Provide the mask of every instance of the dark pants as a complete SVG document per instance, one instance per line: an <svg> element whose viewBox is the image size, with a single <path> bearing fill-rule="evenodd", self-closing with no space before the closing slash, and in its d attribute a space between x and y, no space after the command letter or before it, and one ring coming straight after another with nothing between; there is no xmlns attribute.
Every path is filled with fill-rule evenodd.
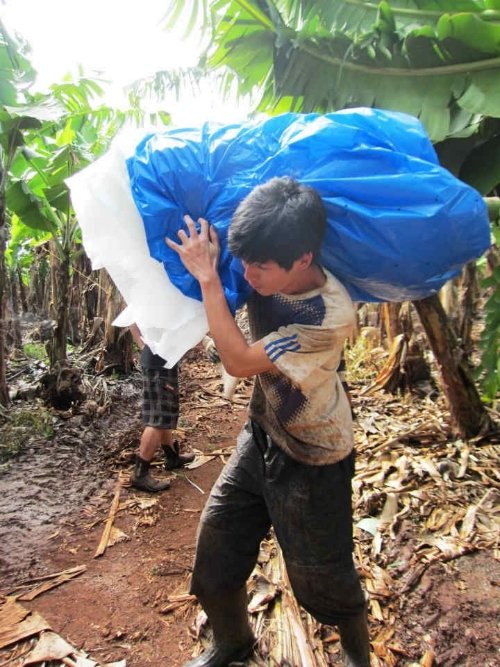
<svg viewBox="0 0 500 667"><path fill-rule="evenodd" d="M365 608L365 601L352 558L352 532L351 479L353 474L354 454L331 466L309 466L296 462L275 445L261 429L253 423L251 432L246 439L240 437L237 447L214 486L201 518L191 592L201 597L217 595L222 592L242 588L256 564L260 543L272 525L283 553L289 578L295 595L300 604L320 622L331 625L359 614Z"/></svg>
<svg viewBox="0 0 500 667"><path fill-rule="evenodd" d="M143 393L142 414L144 426L150 426L156 428L174 430L177 426L179 415L179 390L178 367L177 365L170 369L162 368L143 368Z"/></svg>

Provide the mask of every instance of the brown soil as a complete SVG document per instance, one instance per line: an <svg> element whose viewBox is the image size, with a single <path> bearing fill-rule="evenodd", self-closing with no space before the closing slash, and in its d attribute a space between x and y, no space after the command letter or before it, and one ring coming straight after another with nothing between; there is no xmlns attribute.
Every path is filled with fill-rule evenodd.
<svg viewBox="0 0 500 667"><path fill-rule="evenodd" d="M0 587L3 593L28 590L36 578L85 564L86 572L22 605L42 614L54 631L101 663L126 659L127 667L178 667L190 658L196 645L191 629L199 610L193 602L186 602L167 614L165 610L170 596L186 592L195 545L196 528L207 494L224 464L221 456L173 478L171 489L153 498L156 502L148 507L151 496L124 487L114 526L123 531L122 540L109 547L102 556L94 558L112 502L120 472L128 471L140 433L139 374L126 382L115 382L109 412L59 415L53 441L36 440L0 470L1 503ZM500 581L500 567L491 549L475 550L471 554L432 564L401 597L394 596L392 614L387 622L395 628L389 643L393 649L390 659L374 658L374 665L457 665L491 667L500 665L498 650L498 585ZM245 418L244 404L251 388L242 386L233 405L221 398L217 371L195 350L189 355L182 372L182 417L179 433L185 444L207 454L232 446ZM411 516L388 552L395 562L413 549ZM334 650L330 664L341 664ZM423 662L426 651L434 660ZM269 657L264 664L274 665Z"/></svg>

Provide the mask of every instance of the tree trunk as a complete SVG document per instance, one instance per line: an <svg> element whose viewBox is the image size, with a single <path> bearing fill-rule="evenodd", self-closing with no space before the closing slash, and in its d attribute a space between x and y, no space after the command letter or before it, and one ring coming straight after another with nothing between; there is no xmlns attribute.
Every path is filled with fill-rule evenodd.
<svg viewBox="0 0 500 667"><path fill-rule="evenodd" d="M80 345L85 336L87 328L87 323L85 319L84 306L84 296L88 278L84 271L85 267L84 257L80 254L73 258L73 269L71 279L70 299L68 305L68 338L73 346Z"/></svg>
<svg viewBox="0 0 500 667"><path fill-rule="evenodd" d="M106 271L102 269L100 275L100 297L99 301L104 310L99 313L103 316L104 324L104 340L105 346L96 363L96 372L101 373L115 372L129 374L134 365L132 339L130 332L113 326L112 323L124 308L126 304Z"/></svg>
<svg viewBox="0 0 500 667"><path fill-rule="evenodd" d="M21 270L19 265L16 270L18 284L19 286L19 294L21 305L21 309L23 314L27 313L29 309L28 306L28 300L27 295L26 288L24 284Z"/></svg>
<svg viewBox="0 0 500 667"><path fill-rule="evenodd" d="M10 298L7 299L6 312L8 314L7 325L10 321L10 331L7 332L7 338L9 346L18 350L22 349L22 338L20 320L20 309L17 272L14 270L6 271L6 277L8 280L8 293Z"/></svg>
<svg viewBox="0 0 500 667"><path fill-rule="evenodd" d="M473 381L463 353L458 344L456 336L447 319L446 314L437 295L413 302L428 337L429 342L440 371L442 387L448 401L450 411L456 434L464 438L474 437L487 430L491 425L490 419Z"/></svg>
<svg viewBox="0 0 500 667"><path fill-rule="evenodd" d="M391 346L395 338L400 335L403 331L399 318L399 314L401 309L401 303L388 302L388 303L381 303L381 312L382 334L385 334L389 346Z"/></svg>
<svg viewBox="0 0 500 667"><path fill-rule="evenodd" d="M78 334L79 342L82 343L87 340L89 334L93 327L94 322L97 315L97 310L99 285L98 282L99 276L98 272L92 270L91 262L83 250L76 259L74 277L78 276L78 303L75 303L75 310L78 311L78 322L76 325L76 312L74 318L75 324L78 328ZM74 280L73 285L74 290L76 286Z"/></svg>
<svg viewBox="0 0 500 667"><path fill-rule="evenodd" d="M48 242L33 249L33 260L29 274L28 305L28 310L35 315L39 315L45 319L49 317L50 311L50 301L51 285L48 261L50 255Z"/></svg>
<svg viewBox="0 0 500 667"><path fill-rule="evenodd" d="M453 278L455 279L448 280L441 289L439 295L440 300L447 318L448 323L452 326L454 331L458 333L459 329L459 292L460 278Z"/></svg>
<svg viewBox="0 0 500 667"><path fill-rule="evenodd" d="M5 204L2 191L0 194L0 405L8 407L9 399L6 377L7 354L6 345L6 281L5 258L6 236Z"/></svg>
<svg viewBox="0 0 500 667"><path fill-rule="evenodd" d="M61 258L55 253L55 243L51 256L51 314L56 322L51 339L47 346L50 364L50 371L41 378L42 392L42 397L47 403L60 410L68 410L76 403L81 402L84 398L81 382L82 378L80 369L69 366L67 360L67 345L69 314L69 307L71 300L71 253L72 249L69 244L62 248Z"/></svg>
<svg viewBox="0 0 500 667"><path fill-rule="evenodd" d="M460 312L459 332L463 348L468 354L472 349L472 325L473 321L475 300L477 291L477 284L476 279L477 273L476 264L473 262L467 264L463 272L462 279L461 307Z"/></svg>
<svg viewBox="0 0 500 667"><path fill-rule="evenodd" d="M374 382L365 390L371 392L381 389L392 393L414 389L417 384L431 379L431 374L419 343L414 333L411 312L410 303L381 303L381 331L385 333L389 346L389 357Z"/></svg>
<svg viewBox="0 0 500 667"><path fill-rule="evenodd" d="M57 263L52 272L53 280L53 302L56 324L51 342L49 353L50 367L52 368L57 364L62 364L66 361L67 355L67 345L68 323L70 295L70 250L65 248L63 256Z"/></svg>

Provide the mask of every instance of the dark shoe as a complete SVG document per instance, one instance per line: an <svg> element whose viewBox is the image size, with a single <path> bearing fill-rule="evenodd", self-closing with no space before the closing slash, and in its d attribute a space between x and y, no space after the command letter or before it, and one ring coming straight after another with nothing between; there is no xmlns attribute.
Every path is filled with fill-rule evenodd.
<svg viewBox="0 0 500 667"><path fill-rule="evenodd" d="M162 446L164 454L164 466L166 470L171 470L182 467L190 463L194 460L195 456L194 454L180 454L180 447L178 441L175 441L172 447L165 445Z"/></svg>
<svg viewBox="0 0 500 667"><path fill-rule="evenodd" d="M150 462L144 460L138 456L136 456L135 466L131 474L130 481L132 487L148 492L156 493L168 489L170 486L170 481L166 480L162 481L156 480L150 475Z"/></svg>
<svg viewBox="0 0 500 667"><path fill-rule="evenodd" d="M232 663L240 663L246 660L252 652L256 639L252 636L245 644L231 647L226 645L218 645L215 643L198 657L185 664L184 667L226 667Z"/></svg>
<svg viewBox="0 0 500 667"><path fill-rule="evenodd" d="M338 627L341 640L342 652L345 667L370 667L370 647L367 620L366 611L364 611L356 617L339 622Z"/></svg>
<svg viewBox="0 0 500 667"><path fill-rule="evenodd" d="M228 667L231 663L242 662L252 653L256 641L248 622L247 605L247 595L246 586L236 591L223 592L215 596L199 596L199 600L213 629L213 641L212 646L195 659L187 663L184 667Z"/></svg>

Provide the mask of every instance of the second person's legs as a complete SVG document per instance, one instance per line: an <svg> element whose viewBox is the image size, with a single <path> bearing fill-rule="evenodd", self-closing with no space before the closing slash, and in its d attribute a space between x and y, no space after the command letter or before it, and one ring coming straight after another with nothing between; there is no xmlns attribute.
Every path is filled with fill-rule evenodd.
<svg viewBox="0 0 500 667"><path fill-rule="evenodd" d="M150 464L157 452L165 444L170 449L169 444L173 442L172 431L176 428L179 414L178 367L174 366L171 370L165 368L157 369L143 368L143 396L142 413L144 428L141 438L139 449L131 477L131 483L133 487L149 492L158 492L169 488L170 480L156 480L150 473Z"/></svg>

